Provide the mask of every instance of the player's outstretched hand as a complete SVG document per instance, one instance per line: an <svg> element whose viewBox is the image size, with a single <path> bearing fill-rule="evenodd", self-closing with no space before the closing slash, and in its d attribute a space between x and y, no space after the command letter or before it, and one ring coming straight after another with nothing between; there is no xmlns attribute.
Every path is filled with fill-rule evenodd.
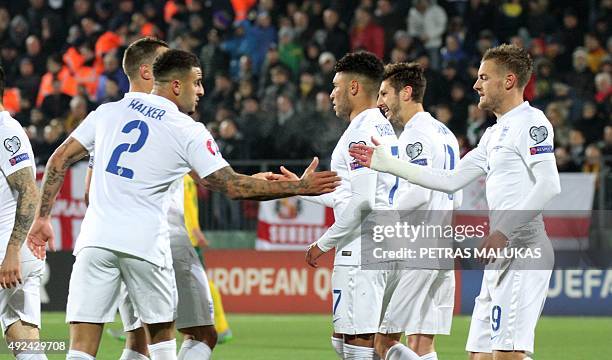
<svg viewBox="0 0 612 360"><path fill-rule="evenodd" d="M324 171L316 172L315 170L318 165L318 159L316 156L300 178L301 188L300 195L319 195L332 192L341 184L341 178L337 176L337 173L333 171Z"/></svg>
<svg viewBox="0 0 612 360"><path fill-rule="evenodd" d="M277 174L267 171L269 172L262 172L251 175L251 177L262 180L273 181L282 179L282 175L281 174Z"/></svg>
<svg viewBox="0 0 612 360"><path fill-rule="evenodd" d="M508 238L501 232L496 230L489 234L490 235L486 238L481 246L481 250L484 250L487 255L491 249L502 249L508 246ZM487 256L483 258L479 258L479 262L480 262L486 265L490 263L494 263L496 258Z"/></svg>
<svg viewBox="0 0 612 360"><path fill-rule="evenodd" d="M45 259L46 255L46 245L49 245L50 250L55 251L54 242L54 232L49 218L40 218L36 217L27 236L27 243L28 247L37 258L41 259Z"/></svg>
<svg viewBox="0 0 612 360"><path fill-rule="evenodd" d="M312 173L318 166L319 162L318 157L314 157L312 161L304 172L301 177L299 177L294 173L289 170L283 166L279 167L282 175L281 181L282 180L294 181L303 179L306 175Z"/></svg>
<svg viewBox="0 0 612 360"><path fill-rule="evenodd" d="M22 283L21 273L20 268L20 247L16 246L8 246L4 259L0 267L0 285L3 289L12 288L17 286Z"/></svg>
<svg viewBox="0 0 612 360"><path fill-rule="evenodd" d="M318 263L317 261L320 256L324 254L324 252L318 247L316 243L312 243L309 247L306 254L306 258L305 258L308 265L314 268L318 268Z"/></svg>

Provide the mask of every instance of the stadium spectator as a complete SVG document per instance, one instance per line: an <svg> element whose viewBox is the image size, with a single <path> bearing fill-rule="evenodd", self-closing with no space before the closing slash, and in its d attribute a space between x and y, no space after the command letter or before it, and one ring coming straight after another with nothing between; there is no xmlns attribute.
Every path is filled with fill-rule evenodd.
<svg viewBox="0 0 612 360"><path fill-rule="evenodd" d="M328 51L332 53L335 59L337 59L341 57L349 51L350 38L342 23L340 23L340 17L337 11L333 8L324 9L323 16L323 28L315 32L315 39L324 51Z"/></svg>
<svg viewBox="0 0 612 360"><path fill-rule="evenodd" d="M36 74L34 69L34 65L32 61L29 57L23 57L19 62L19 76L15 82L15 86L20 90L20 94L22 98L28 100L30 104L34 104L35 102L39 84L40 82L40 76Z"/></svg>
<svg viewBox="0 0 612 360"><path fill-rule="evenodd" d="M108 94L106 92L106 84L110 78L112 80L119 86L119 91L121 98L129 89L129 82L127 77L120 66L118 56L113 52L108 52L104 57L104 71L99 77L96 95L97 102L103 102L102 100L106 98Z"/></svg>
<svg viewBox="0 0 612 360"><path fill-rule="evenodd" d="M366 7L362 6L355 10L354 22L350 31L351 51L364 50L371 52L381 59L384 59L385 49L385 34L383 28L374 22L372 15Z"/></svg>
<svg viewBox="0 0 612 360"><path fill-rule="evenodd" d="M227 118L220 122L219 129L219 139L217 143L221 152L224 154L224 158L231 160L237 160L248 159L250 156L243 135L239 130L235 122L231 118Z"/></svg>
<svg viewBox="0 0 612 360"><path fill-rule="evenodd" d="M419 39L423 43L431 62L431 67L435 70L440 69L440 48L442 45L442 37L446 29L447 21L447 16L445 10L430 0L416 0L413 7L410 9L407 21L408 27L408 31L410 35Z"/></svg>
<svg viewBox="0 0 612 360"><path fill-rule="evenodd" d="M584 99L592 98L595 92L594 81L594 76L588 66L587 57L587 53L585 49L580 46L573 51L572 58L572 70L566 74L563 79L566 83L572 87L579 98Z"/></svg>
<svg viewBox="0 0 612 360"><path fill-rule="evenodd" d="M44 97L41 105L41 109L44 114L48 118L52 118L63 117L67 112L72 97L62 91L62 82L58 79L54 79L52 82L52 89L51 93Z"/></svg>
<svg viewBox="0 0 612 360"><path fill-rule="evenodd" d="M35 35L31 35L26 38L25 44L26 46L26 56L31 59L34 66L34 70L37 75L41 76L45 71L46 62L45 59L45 54L42 53L42 48L39 37Z"/></svg>
<svg viewBox="0 0 612 360"><path fill-rule="evenodd" d="M376 2L376 7L374 11L375 19L376 23L382 27L384 34L385 54L390 54L394 43L394 37L397 31L405 28L404 19L400 10L399 12L399 7L390 0L380 0Z"/></svg>
<svg viewBox="0 0 612 360"><path fill-rule="evenodd" d="M600 39L593 33L587 33L584 37L584 45L587 50L587 62L590 69L593 73L597 73L602 62L604 57L606 56L606 51L602 47Z"/></svg>
<svg viewBox="0 0 612 360"><path fill-rule="evenodd" d="M572 159L566 147L560 146L555 148L555 156L556 160L557 168L559 172L580 172L580 169Z"/></svg>
<svg viewBox="0 0 612 360"><path fill-rule="evenodd" d="M584 159L586 146L585 139L583 133L579 130L574 128L569 130L569 140L568 142L570 155L575 164L582 164Z"/></svg>
<svg viewBox="0 0 612 360"><path fill-rule="evenodd" d="M293 98L286 94L280 94L276 98L276 121L274 130L274 134L282 134L282 136L276 136L275 149L277 156L290 159L303 159L313 153L310 147L311 138L313 134L319 134L313 130L317 128L316 124L318 120L311 116L310 113L303 113L296 111Z"/></svg>
<svg viewBox="0 0 612 360"><path fill-rule="evenodd" d="M295 35L295 39L298 44L306 44L311 41L314 34L314 29L310 22L309 15L304 11L298 10L292 14L292 18L294 27Z"/></svg>
<svg viewBox="0 0 612 360"><path fill-rule="evenodd" d="M334 67L336 63L336 59L332 52L327 52L327 51L319 55L318 63L320 71L316 73L317 84L330 93L333 87L332 81L334 74Z"/></svg>
<svg viewBox="0 0 612 360"><path fill-rule="evenodd" d="M66 118L65 125L65 131L70 134L81 122L87 115L89 111L87 101L84 97L80 96L74 96L70 102L70 110Z"/></svg>
<svg viewBox="0 0 612 360"><path fill-rule="evenodd" d="M289 27L282 27L278 33L278 41L279 39L278 48L280 61L290 69L292 73L292 78L296 78L301 67L301 63L304 56L302 46L294 41L295 35L294 29Z"/></svg>
<svg viewBox="0 0 612 360"><path fill-rule="evenodd" d="M291 82L290 71L286 66L280 64L270 69L271 84L264 89L261 99L262 110L266 112L275 112L276 110L277 99L282 95L289 97L293 101L297 95L297 90L295 84Z"/></svg>

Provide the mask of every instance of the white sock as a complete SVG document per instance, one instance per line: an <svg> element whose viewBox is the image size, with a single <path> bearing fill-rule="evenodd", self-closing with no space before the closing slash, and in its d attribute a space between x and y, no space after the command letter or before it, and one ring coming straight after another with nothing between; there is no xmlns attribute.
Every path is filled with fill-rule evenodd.
<svg viewBox="0 0 612 360"><path fill-rule="evenodd" d="M370 360L374 359L374 348L357 346L344 343L343 348L344 359L349 360Z"/></svg>
<svg viewBox="0 0 612 360"><path fill-rule="evenodd" d="M87 353L75 350L69 350L66 356L66 360L95 360L95 357L88 354Z"/></svg>
<svg viewBox="0 0 612 360"><path fill-rule="evenodd" d="M150 356L150 360L177 360L176 353L176 338L171 340L165 341L154 344L148 345Z"/></svg>
<svg viewBox="0 0 612 360"><path fill-rule="evenodd" d="M16 355L16 360L46 360L48 359L46 355L44 354L28 354L23 353Z"/></svg>
<svg viewBox="0 0 612 360"><path fill-rule="evenodd" d="M344 359L343 348L344 344L344 340L341 338L331 337L331 343L336 353L340 359Z"/></svg>
<svg viewBox="0 0 612 360"><path fill-rule="evenodd" d="M138 352L134 351L130 349L124 349L121 356L119 360L148 360L150 359L146 356Z"/></svg>
<svg viewBox="0 0 612 360"><path fill-rule="evenodd" d="M421 360L438 360L437 354L436 352L432 352L427 354L426 354L420 357Z"/></svg>
<svg viewBox="0 0 612 360"><path fill-rule="evenodd" d="M178 360L186 360L191 359L206 360L210 359L212 350L206 343L194 340L188 339L183 341L180 351L179 350Z"/></svg>
<svg viewBox="0 0 612 360"><path fill-rule="evenodd" d="M406 346L400 343L398 343L390 348L387 352L385 360L420 360L421 358L416 353Z"/></svg>

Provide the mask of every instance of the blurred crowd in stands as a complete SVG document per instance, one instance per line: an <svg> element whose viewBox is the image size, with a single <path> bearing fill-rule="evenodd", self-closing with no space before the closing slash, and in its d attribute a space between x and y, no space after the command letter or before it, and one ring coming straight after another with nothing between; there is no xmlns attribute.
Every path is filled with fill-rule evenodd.
<svg viewBox="0 0 612 360"><path fill-rule="evenodd" d="M363 49L373 52L387 62L417 61L425 68L428 82L424 103L426 109L456 132L464 153L475 146L486 128L495 122L493 116L478 109L476 93L472 89L482 53L491 47L507 41L528 48L535 62L534 73L524 97L544 112L555 127L556 156L560 171L597 172L612 165L612 39L611 34L612 0L300 0L0 0L0 60L8 79L3 103L21 123L31 137L39 165L44 165L53 150L97 104L120 99L130 86L120 64L123 51L130 42L142 36L155 36L167 41L171 46L191 51L200 56L205 76L205 96L193 118L206 124L217 140L226 159L305 159L316 155L327 159L347 124L334 116L329 97L335 62L347 52Z"/></svg>

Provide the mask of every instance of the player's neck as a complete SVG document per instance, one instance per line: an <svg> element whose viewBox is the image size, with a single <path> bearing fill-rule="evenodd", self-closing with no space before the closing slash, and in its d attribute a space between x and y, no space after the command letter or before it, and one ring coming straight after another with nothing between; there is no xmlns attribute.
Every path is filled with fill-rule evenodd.
<svg viewBox="0 0 612 360"><path fill-rule="evenodd" d="M2 103L0 103L0 112L5 111L5 109Z"/></svg>
<svg viewBox="0 0 612 360"><path fill-rule="evenodd" d="M130 92L151 93L152 89L152 85L147 82L134 81L130 81L129 93Z"/></svg>
<svg viewBox="0 0 612 360"><path fill-rule="evenodd" d="M364 111L369 109L376 108L377 108L376 103L376 101L365 101L355 105L349 116L349 122L351 121L358 115Z"/></svg>
<svg viewBox="0 0 612 360"><path fill-rule="evenodd" d="M406 125L416 114L420 112L424 112L423 104L419 103L409 103L411 104L406 104L405 108L401 111L400 110L401 115L402 125Z"/></svg>
<svg viewBox="0 0 612 360"><path fill-rule="evenodd" d="M498 110L493 112L494 113L498 119L508 112L520 105L524 102L524 100L521 91L521 94L510 96L506 98L505 99L500 105Z"/></svg>

